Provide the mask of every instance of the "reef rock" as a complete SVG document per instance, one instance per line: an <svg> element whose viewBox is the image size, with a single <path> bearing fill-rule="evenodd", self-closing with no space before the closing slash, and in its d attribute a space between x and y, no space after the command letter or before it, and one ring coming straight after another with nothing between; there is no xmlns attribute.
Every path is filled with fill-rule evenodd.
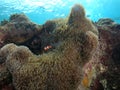
<svg viewBox="0 0 120 90"><path fill-rule="evenodd" d="M103 26L108 25L106 26L110 25L111 26L115 23L112 19L108 18L103 18L99 19L96 23L98 24L96 25L102 25L100 26L105 25Z"/></svg>
<svg viewBox="0 0 120 90"><path fill-rule="evenodd" d="M98 59L99 61L99 65L98 63L99 69L97 73L97 77L94 83L94 88L91 89L94 90L105 90L103 89L111 90L119 90L120 88L120 83L119 85L120 79L120 27L119 29L120 24L115 23L113 20L109 19L102 19L98 20L98 22L96 22L99 33L99 50L96 52L99 53L98 57L97 57L93 59ZM99 88L103 87L105 88L101 89Z"/></svg>
<svg viewBox="0 0 120 90"><path fill-rule="evenodd" d="M37 34L40 30L40 26L33 23L23 14L13 14L12 16L11 14L9 21L0 26L0 33L4 36L0 37L1 42L5 44L9 43L13 43L20 44L25 42Z"/></svg>

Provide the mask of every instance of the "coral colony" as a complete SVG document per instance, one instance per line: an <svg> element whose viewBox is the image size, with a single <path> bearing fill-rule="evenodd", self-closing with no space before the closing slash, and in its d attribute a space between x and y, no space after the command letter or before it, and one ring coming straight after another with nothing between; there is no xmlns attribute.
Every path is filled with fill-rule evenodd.
<svg viewBox="0 0 120 90"><path fill-rule="evenodd" d="M119 64L120 64L120 35L120 25L116 23L110 19L100 19L97 23L91 22L87 17L86 19L85 11L82 5L77 4L72 7L69 17L61 19L49 20L45 24L41 25L37 25L32 22L23 14L15 14L11 15L9 20L1 21L0 30L0 90L105 90L103 89L110 90L119 90L120 88L119 81L120 83L120 71L119 73L120 68Z"/></svg>

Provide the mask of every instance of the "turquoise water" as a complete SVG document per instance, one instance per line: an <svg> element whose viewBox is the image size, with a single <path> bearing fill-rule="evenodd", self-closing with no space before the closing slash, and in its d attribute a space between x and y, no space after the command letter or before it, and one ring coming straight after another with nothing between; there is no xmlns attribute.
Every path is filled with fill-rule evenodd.
<svg viewBox="0 0 120 90"><path fill-rule="evenodd" d="M46 22L46 20L57 18L63 18L68 16L70 12L71 7L75 4L78 3L82 4L85 7L86 11L86 16L93 20L93 21L97 21L100 18L111 18L117 22L120 23L120 0L0 0L0 21L4 19L8 19L11 14L18 13L25 13L30 19L32 21L38 24L42 24Z"/></svg>

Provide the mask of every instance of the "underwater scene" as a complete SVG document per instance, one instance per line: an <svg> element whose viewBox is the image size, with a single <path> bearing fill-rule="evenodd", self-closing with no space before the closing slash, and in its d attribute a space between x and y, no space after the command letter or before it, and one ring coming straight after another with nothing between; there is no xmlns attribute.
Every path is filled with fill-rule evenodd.
<svg viewBox="0 0 120 90"><path fill-rule="evenodd" d="M120 11L120 0L0 0L0 90L120 90Z"/></svg>

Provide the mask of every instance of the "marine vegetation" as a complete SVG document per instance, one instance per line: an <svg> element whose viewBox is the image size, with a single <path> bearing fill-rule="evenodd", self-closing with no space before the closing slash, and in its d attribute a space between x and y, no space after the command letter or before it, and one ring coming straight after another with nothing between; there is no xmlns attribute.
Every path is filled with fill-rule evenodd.
<svg viewBox="0 0 120 90"><path fill-rule="evenodd" d="M0 27L0 33L4 34L4 43L6 44L12 42L10 43L20 44L25 42L31 38L35 35L41 30L39 26L40 25L37 25L33 23L23 14L14 14L10 16L10 20L5 24L1 26ZM2 21L1 23L5 23L5 20L4 22Z"/></svg>
<svg viewBox="0 0 120 90"><path fill-rule="evenodd" d="M5 66L8 70L10 73L12 77L12 83L15 89L18 90L85 90L89 89L89 85L86 85L86 83L90 83L84 78L83 80L83 69L84 65L92 59L93 54L96 49L98 45L98 33L97 28L93 25L91 21L85 17L85 11L84 9L81 5L77 4L72 7L72 9L70 15L67 20L64 29L56 29L54 33L62 32L59 35L62 39L57 38L61 41L56 43L59 44L52 50L46 53L40 54L41 55L36 55L31 52L28 47L24 46L18 46L13 43L8 44L1 48L0 52L0 56L3 61L5 62ZM81 83L85 81L85 84ZM59 30L58 32L56 31Z"/></svg>
<svg viewBox="0 0 120 90"><path fill-rule="evenodd" d="M9 21L5 19L2 21L1 21L0 25L2 26L8 23Z"/></svg>

